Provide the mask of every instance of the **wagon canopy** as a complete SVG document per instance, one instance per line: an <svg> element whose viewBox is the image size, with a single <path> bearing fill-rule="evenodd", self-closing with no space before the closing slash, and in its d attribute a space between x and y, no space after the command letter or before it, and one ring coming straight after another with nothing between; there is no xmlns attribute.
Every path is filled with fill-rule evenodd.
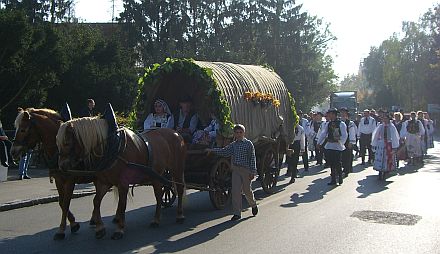
<svg viewBox="0 0 440 254"><path fill-rule="evenodd" d="M214 113L221 123L221 134L227 133L233 123L240 123L246 126L246 136L254 142L263 137L273 137L279 129L282 117L283 121L282 132L286 135L287 141L293 141L293 126L298 122L294 106L294 102L281 78L274 71L261 66L243 65L221 62L209 62L173 59L168 59L163 65L155 65L147 69L145 75L140 80L141 87L136 106L138 121L142 121L152 110L153 100L157 98L164 99L169 105L172 110L177 110L179 98L183 95L188 95L192 97L195 110L204 122L208 122L210 113Z"/></svg>

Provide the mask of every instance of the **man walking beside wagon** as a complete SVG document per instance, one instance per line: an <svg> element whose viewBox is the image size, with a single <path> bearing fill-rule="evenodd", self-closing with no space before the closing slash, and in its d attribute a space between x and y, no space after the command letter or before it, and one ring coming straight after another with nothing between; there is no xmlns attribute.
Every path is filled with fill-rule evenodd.
<svg viewBox="0 0 440 254"><path fill-rule="evenodd" d="M245 138L245 126L238 124L233 127L235 141L223 148L205 149L208 153L212 152L220 156L227 157L231 157L232 181L232 191L231 189L232 200L233 216L230 220L235 221L241 219L242 205L242 192L243 192L250 207L252 207L252 213L255 217L259 211L251 187L251 182L257 173L255 150L252 142Z"/></svg>

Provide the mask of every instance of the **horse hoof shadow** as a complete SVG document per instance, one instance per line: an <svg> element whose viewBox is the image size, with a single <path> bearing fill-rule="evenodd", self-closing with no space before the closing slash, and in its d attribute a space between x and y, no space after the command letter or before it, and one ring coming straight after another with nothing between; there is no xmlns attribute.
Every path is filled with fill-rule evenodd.
<svg viewBox="0 0 440 254"><path fill-rule="evenodd" d="M98 239L102 239L106 234L106 229L104 228L100 230L95 232L95 238Z"/></svg>
<svg viewBox="0 0 440 254"><path fill-rule="evenodd" d="M53 240L64 240L65 238L65 233L56 233L53 238Z"/></svg>
<svg viewBox="0 0 440 254"><path fill-rule="evenodd" d="M94 219L91 219L89 223L89 226L96 226L97 223L96 222Z"/></svg>
<svg viewBox="0 0 440 254"><path fill-rule="evenodd" d="M80 225L81 224L77 223L73 226L71 226L71 233L75 233L79 231L80 227Z"/></svg>
<svg viewBox="0 0 440 254"><path fill-rule="evenodd" d="M176 223L179 224L183 224L185 220L185 218L176 218Z"/></svg>
<svg viewBox="0 0 440 254"><path fill-rule="evenodd" d="M114 232L111 237L112 240L118 240L122 239L124 234L121 232Z"/></svg>
<svg viewBox="0 0 440 254"><path fill-rule="evenodd" d="M151 222L150 225L151 228L158 228L159 227L159 223L155 222Z"/></svg>

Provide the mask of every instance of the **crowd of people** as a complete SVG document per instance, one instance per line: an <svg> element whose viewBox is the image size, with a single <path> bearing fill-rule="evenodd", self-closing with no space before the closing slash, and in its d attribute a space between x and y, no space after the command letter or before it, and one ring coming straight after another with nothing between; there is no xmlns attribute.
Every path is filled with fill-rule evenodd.
<svg viewBox="0 0 440 254"><path fill-rule="evenodd" d="M401 160L407 161L408 165L423 165L423 158L427 155L428 149L434 147L433 137L434 131L434 124L427 112L412 112L406 117L400 112L391 113L385 110L378 111L365 109L363 114L357 114L353 119L348 109L342 108L338 109L330 109L324 114L320 112L312 112L308 115L298 111L300 120L294 131L295 135L294 142L289 147L289 152L286 159L288 166L287 176L291 177L290 183L294 182L298 173L297 166L301 155L305 171L309 170L309 151L311 159L316 159L316 165L322 165L325 160L324 167L331 167L331 180L328 185L343 184L343 179L353 172L353 162L355 155L361 157L361 165L372 165L374 170L378 171L379 179L384 179L387 173L398 168ZM369 156L366 161L367 151Z"/></svg>

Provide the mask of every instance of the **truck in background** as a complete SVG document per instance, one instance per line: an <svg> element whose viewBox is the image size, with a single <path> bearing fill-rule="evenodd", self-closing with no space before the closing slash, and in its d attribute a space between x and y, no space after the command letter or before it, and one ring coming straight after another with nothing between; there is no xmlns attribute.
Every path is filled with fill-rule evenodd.
<svg viewBox="0 0 440 254"><path fill-rule="evenodd" d="M351 117L355 117L355 115L358 111L357 92L358 91L337 91L339 92L335 92L331 93L330 98L330 108L335 108L339 109L342 108L346 108L350 111Z"/></svg>

